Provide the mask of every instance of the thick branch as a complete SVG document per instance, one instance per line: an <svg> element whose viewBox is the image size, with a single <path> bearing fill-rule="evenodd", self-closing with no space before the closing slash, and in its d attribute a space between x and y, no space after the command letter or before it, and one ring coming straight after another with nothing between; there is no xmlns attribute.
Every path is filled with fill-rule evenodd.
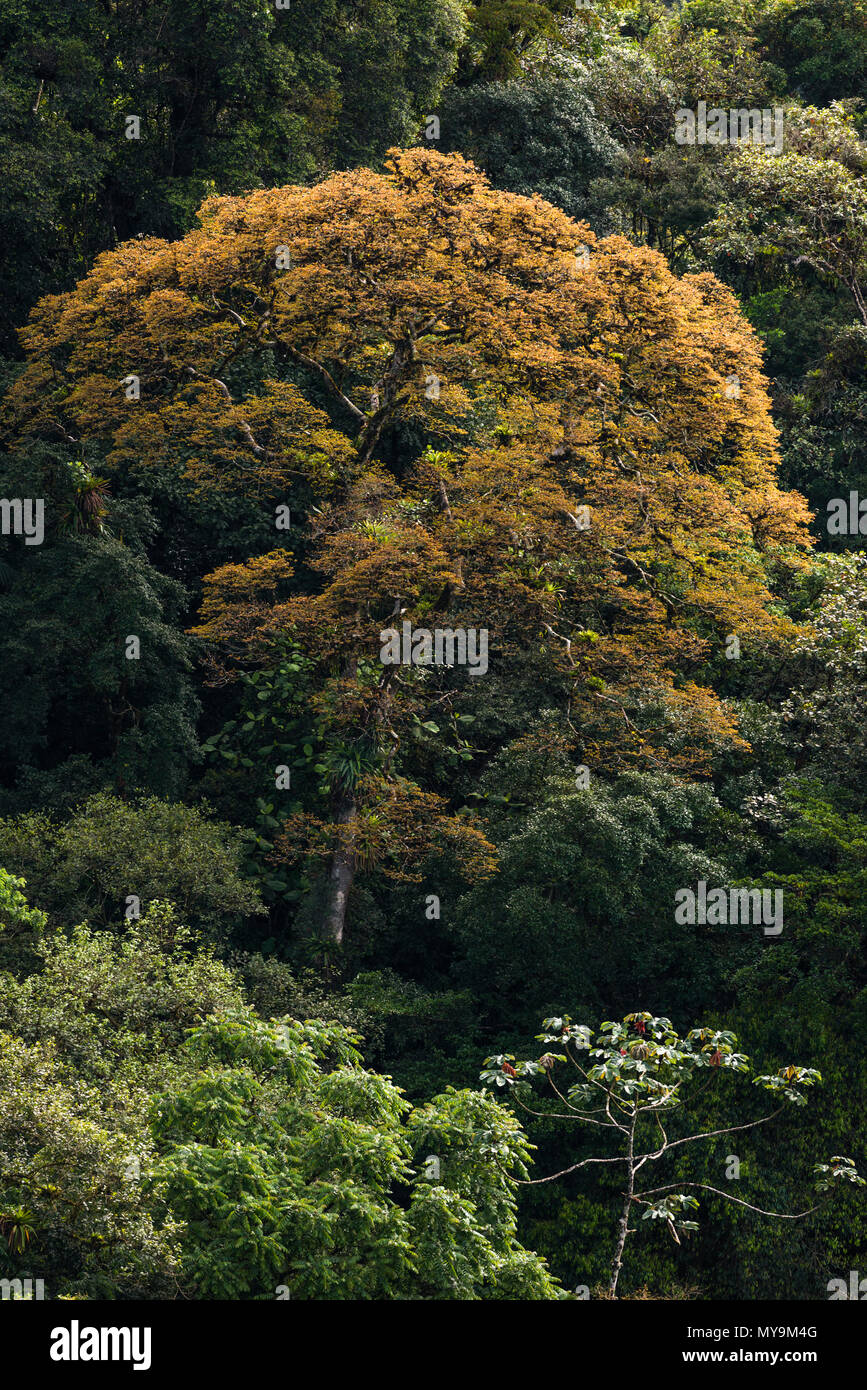
<svg viewBox="0 0 867 1390"><path fill-rule="evenodd" d="M360 424L365 424L367 417L342 391L333 377L324 366L299 350L281 339L279 345L291 359L316 374L335 396Z"/></svg>

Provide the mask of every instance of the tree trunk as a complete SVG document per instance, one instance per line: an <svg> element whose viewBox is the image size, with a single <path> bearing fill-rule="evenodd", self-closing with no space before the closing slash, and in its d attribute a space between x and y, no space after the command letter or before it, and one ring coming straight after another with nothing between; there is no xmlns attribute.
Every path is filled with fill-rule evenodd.
<svg viewBox="0 0 867 1390"><path fill-rule="evenodd" d="M622 1258L626 1240L629 1230L629 1219L634 1190L635 1179L634 1156L634 1137L636 1121L634 1116L629 1132L627 1155L628 1167L627 1185L621 1219L619 1223L618 1238L612 1265L612 1274L609 1289L609 1296L613 1299L617 1299L617 1286L622 1265Z"/></svg>
<svg viewBox="0 0 867 1390"><path fill-rule="evenodd" d="M345 798L338 809L337 822L340 827L349 827L341 837L332 859L329 872L321 936L338 944L342 942L349 895L355 876L354 834L351 828L355 820L357 807L354 798Z"/></svg>

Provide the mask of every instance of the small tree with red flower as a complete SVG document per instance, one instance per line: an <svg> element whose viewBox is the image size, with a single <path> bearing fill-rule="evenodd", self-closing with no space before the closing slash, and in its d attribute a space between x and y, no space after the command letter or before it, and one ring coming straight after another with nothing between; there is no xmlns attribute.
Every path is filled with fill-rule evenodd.
<svg viewBox="0 0 867 1390"><path fill-rule="evenodd" d="M615 1299L627 1238L639 1229L630 1223L640 1207L643 1220L664 1222L672 1238L680 1244L680 1233L698 1229L686 1215L700 1203L687 1189L703 1189L758 1214L782 1220L801 1220L819 1208L820 1202L798 1213L769 1212L708 1183L678 1180L647 1188L641 1185L641 1170L681 1147L721 1135L745 1131L770 1122L789 1104L806 1105L805 1089L822 1082L818 1070L789 1065L772 1074L752 1076L752 1082L779 1100L778 1105L755 1121L669 1138L670 1118L688 1103L694 1082L713 1069L750 1075L749 1057L737 1051L738 1039L732 1032L698 1027L680 1038L669 1019L644 1012L629 1014L620 1022L604 1022L594 1038L588 1026L573 1024L569 1016L547 1018L537 1039L550 1048L536 1061L518 1062L512 1054L487 1058L482 1081L509 1094L516 1106L527 1114L576 1120L598 1131L609 1131L619 1153L587 1157L548 1177L528 1181L527 1186L552 1181L590 1165L622 1165L624 1184L608 1294ZM844 1182L865 1186L851 1159L834 1155L827 1164L815 1164L817 1190L827 1193ZM538 1111L526 1102L533 1093L529 1079L543 1076L562 1110Z"/></svg>

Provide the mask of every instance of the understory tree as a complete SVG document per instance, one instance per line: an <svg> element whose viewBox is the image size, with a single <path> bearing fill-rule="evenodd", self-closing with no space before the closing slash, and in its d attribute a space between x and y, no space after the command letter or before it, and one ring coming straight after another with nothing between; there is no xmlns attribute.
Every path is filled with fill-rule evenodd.
<svg viewBox="0 0 867 1390"><path fill-rule="evenodd" d="M690 1180L686 1175L649 1187L642 1171L646 1164L660 1163L673 1153L681 1160L685 1147L723 1134L732 1135L772 1121L788 1105L806 1105L805 1089L822 1082L820 1072L790 1064L771 1074L752 1075L748 1056L737 1051L738 1040L732 1032L699 1026L680 1037L668 1020L645 1012L626 1015L621 1022L604 1022L594 1037L589 1026L574 1024L568 1016L547 1018L537 1039L558 1049L546 1052L537 1060L519 1061L509 1053L488 1058L482 1078L488 1086L507 1090L518 1109L538 1115L529 1102L533 1093L528 1078L545 1077L561 1109L556 1115L611 1140L620 1153L585 1157L557 1173L527 1183L550 1182L589 1165L616 1165L623 1176L622 1205L613 1252L608 1297L616 1298L628 1237L639 1232L634 1220L664 1223L674 1241L698 1227L688 1214L700 1204L693 1191L706 1191L762 1216L784 1221L804 1220L820 1208L818 1202L795 1214L767 1211L706 1182ZM690 1133L685 1114L699 1083L711 1080L705 1072L745 1076L780 1103L758 1119L717 1129ZM844 1184L866 1185L849 1157L833 1156L828 1163L815 1163L816 1189L824 1194Z"/></svg>
<svg viewBox="0 0 867 1390"><path fill-rule="evenodd" d="M414 1109L388 1077L363 1067L357 1034L334 1021L262 1019L249 1005L239 976L198 943L169 904L157 902L124 936L86 927L36 940L41 970L0 977L0 1275L44 1278L49 1297L308 1299L554 1299L564 1296L544 1261L518 1241L514 1175L527 1175L531 1147L516 1118L479 1092L451 1089ZM16 879L6 878L0 903L0 937L25 930L40 938L40 916L28 909Z"/></svg>

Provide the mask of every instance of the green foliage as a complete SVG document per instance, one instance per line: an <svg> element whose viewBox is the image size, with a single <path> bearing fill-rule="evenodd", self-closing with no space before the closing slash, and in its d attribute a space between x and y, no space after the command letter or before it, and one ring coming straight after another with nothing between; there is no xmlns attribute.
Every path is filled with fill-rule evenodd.
<svg viewBox="0 0 867 1390"><path fill-rule="evenodd" d="M460 58L459 78L463 82L506 81L520 76L524 63L561 32L561 23L575 13L575 0L548 0L547 4L538 0L479 0L468 6L469 30Z"/></svg>
<svg viewBox="0 0 867 1390"><path fill-rule="evenodd" d="M754 266L768 282L777 283L795 271L839 291L865 324L865 277L867 273L867 194L863 175L867 165L867 153L850 116L838 105L825 112L810 107L800 113L787 113L784 150L778 154L771 148L750 144L733 151L721 167L725 177L725 196L707 233L713 252L741 265Z"/></svg>
<svg viewBox="0 0 867 1390"><path fill-rule="evenodd" d="M244 873L254 881L265 902L295 903L303 896L298 877L276 868L268 859L273 853L275 836L283 820L306 802L310 809L322 808L323 779L334 773L334 761L341 749L325 750L327 733L311 709L313 661L292 641L281 643L280 664L241 676L238 714L202 745L205 756L218 766L201 780L204 793L215 792L251 827L245 834Z"/></svg>
<svg viewBox="0 0 867 1390"><path fill-rule="evenodd" d="M9 936L20 933L39 934L45 926L46 920L45 914L38 909L29 907L23 891L26 886L25 881L10 874L4 869L0 869L0 929Z"/></svg>
<svg viewBox="0 0 867 1390"><path fill-rule="evenodd" d="M191 641L177 628L186 597L181 587L150 564L145 548L153 536L153 521L146 509L133 503L108 503L103 522L98 502L82 512L82 496L93 498L93 475L59 460L55 451L38 444L28 456L14 455L0 460L0 488L7 497L39 495L45 501L45 540L32 547L17 539L5 542L0 592L0 690L5 714L0 732L0 778L4 810L40 805L62 806L96 788L175 795L183 789L189 764L197 755L194 722L199 708L191 683ZM130 636L139 640L139 656L131 656Z"/></svg>
<svg viewBox="0 0 867 1390"><path fill-rule="evenodd" d="M128 896L138 897L141 911L158 898L170 900L194 929L224 936L246 915L264 911L254 887L240 875L241 843L236 831L197 808L147 797L135 804L101 792L86 801L63 822L42 811L0 821L0 855L11 868L26 875L32 897L57 923L70 920L100 926L125 920Z"/></svg>
<svg viewBox="0 0 867 1390"><path fill-rule="evenodd" d="M867 15L862 0L768 0L760 6L756 19L756 36L771 61L786 73L791 91L807 102L826 103L834 99L867 97Z"/></svg>
<svg viewBox="0 0 867 1390"><path fill-rule="evenodd" d="M0 959L6 962L22 963L30 959L33 949L41 939L47 923L46 914L37 908L30 907L23 891L26 887L25 880L0 867Z"/></svg>
<svg viewBox="0 0 867 1390"><path fill-rule="evenodd" d="M200 1297L271 1297L285 1289L288 1297L307 1299L557 1297L557 1291L540 1261L518 1246L515 1236L515 1198L507 1174L522 1170L528 1151L517 1126L481 1097L451 1091L403 1122L409 1107L388 1079L362 1069L352 1035L336 1025L263 1024L238 1015L211 1020L193 1033L186 1048L198 1063L195 1078L181 1093L156 1102L154 1130L162 1155L151 1176L154 1193L186 1221L189 1243L185 1269ZM412 1148L427 1145L441 1148L442 1180L431 1183L410 1167ZM395 1182L411 1188L408 1210L394 1203L388 1191Z"/></svg>
<svg viewBox="0 0 867 1390"><path fill-rule="evenodd" d="M122 1076L96 1084L84 1080L59 1059L50 1041L27 1045L19 1038L0 1032L0 1164L0 1206L6 1242L0 1242L0 1265L4 1277L17 1277L23 1272L45 1279L47 1296L165 1298L177 1289L179 1227L154 1219L136 1175L151 1153L142 1093Z"/></svg>
<svg viewBox="0 0 867 1390"><path fill-rule="evenodd" d="M563 79L540 78L530 82L487 83L446 90L440 108L443 150L460 150L486 173L495 187L526 195L539 194L575 218L596 221L597 204L590 197L592 181L612 171L620 149L595 113L591 99L579 83Z"/></svg>
<svg viewBox="0 0 867 1390"><path fill-rule="evenodd" d="M15 986L7 975L9 990L0 1007L1 1026L30 1043L50 1041L61 1061L66 1060L90 1081L110 1079L116 1068L126 1067L128 1072L158 1065L164 1053L170 1056L183 1042L185 1030L213 1010L239 1008L244 1000L237 978L208 951L197 947L196 936L180 923L170 904L158 902L122 937L80 926L68 936L59 934L43 941L38 948L42 969L26 976Z"/></svg>
<svg viewBox="0 0 867 1390"><path fill-rule="evenodd" d="M46 1280L52 1296L168 1297L170 1288L198 1298L556 1298L561 1294L542 1261L518 1243L513 1174L525 1174L530 1147L517 1122L481 1095L451 1090L415 1112L389 1078L363 1068L357 1035L341 1023L283 1018L266 1023L248 1006L238 976L199 947L168 904L159 903L123 937L79 926L68 938L57 933L38 946L43 968L21 980L5 975L0 993L0 1228L7 1239L0 1266L13 1275L24 1266ZM432 1177L413 1160L425 1146L436 1146L443 1171ZM28 909L11 881L7 914L26 919Z"/></svg>
<svg viewBox="0 0 867 1390"><path fill-rule="evenodd" d="M551 774L535 788L533 808L512 818L495 837L500 853L500 870L493 883L469 892L460 902L455 931L460 947L459 979L471 985L495 1031L528 1029L541 1009L560 1007L569 996L593 1014L614 1003L620 1008L661 991L681 1010L704 1009L720 998L734 962L749 959L754 947L745 933L710 943L702 929L674 925L673 906L676 888L703 878L725 881L726 867L718 858L713 827L723 814L708 789L659 774L629 774L608 784L594 779L587 790L576 790L563 774ZM483 780L482 788L501 791L518 771L515 759L502 759L503 772Z"/></svg>
<svg viewBox="0 0 867 1390"><path fill-rule="evenodd" d="M324 166L376 162L393 143L407 143L454 66L464 33L463 6L452 0L375 0L360 9L352 0L299 0L279 10L267 0L223 0L216 6L192 0L120 0L109 9L93 0L59 8L48 0L4 0L0 8L0 155L7 182L0 218L0 240L6 254L0 334L7 345L39 293L60 288L82 273L97 253L135 234L175 236L190 226L205 195L305 180ZM140 120L139 139L126 136L131 114Z"/></svg>

